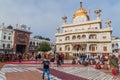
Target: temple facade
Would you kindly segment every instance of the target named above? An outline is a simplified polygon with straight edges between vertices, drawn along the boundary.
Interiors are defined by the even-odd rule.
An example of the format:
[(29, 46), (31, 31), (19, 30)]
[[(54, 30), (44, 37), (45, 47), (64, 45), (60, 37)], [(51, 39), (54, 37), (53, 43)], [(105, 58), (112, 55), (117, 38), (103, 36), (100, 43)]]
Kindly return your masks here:
[(82, 5), (82, 2), (80, 2), (80, 8), (77, 10), (75, 12), (72, 17), (73, 17), (72, 23), (68, 23), (67, 20), (67, 16), (63, 15), (65, 16), (62, 17), (63, 23), (61, 26), (57, 26), (56, 31), (56, 35), (55, 33), (56, 39), (56, 52), (63, 53), (69, 56), (70, 55), (77, 55), (81, 53), (89, 54), (92, 55), (96, 55), (107, 54), (112, 53), (111, 44), (111, 35), (112, 31), (111, 26), (111, 22), (108, 18), (105, 23), (107, 24), (103, 27), (102, 25), (101, 14), (100, 15), (101, 10), (100, 9), (96, 9), (95, 11), (96, 19), (92, 20), (91, 20), (89, 15), (87, 11), (87, 10), (84, 9)]
[(1, 25), (0, 23), (0, 54), (3, 53), (28, 53), (29, 51), (29, 44), (31, 31), (30, 33), (30, 27), (28, 27), (25, 25), (24, 24), (20, 25), (16, 24), (16, 25), (15, 29), (14, 27), (10, 25), (6, 27), (3, 22)]

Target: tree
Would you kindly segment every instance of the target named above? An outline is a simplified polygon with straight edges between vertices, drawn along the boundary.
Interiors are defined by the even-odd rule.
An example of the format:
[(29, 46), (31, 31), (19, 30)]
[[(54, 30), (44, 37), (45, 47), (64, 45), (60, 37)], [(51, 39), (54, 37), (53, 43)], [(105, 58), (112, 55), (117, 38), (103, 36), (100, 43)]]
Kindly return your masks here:
[(44, 39), (50, 41), (50, 39), (48, 38), (46, 38)]
[(39, 39), (43, 39), (43, 37), (39, 35), (35, 35), (33, 38)]
[(40, 35), (35, 35), (33, 38), (46, 40), (50, 41), (50, 39), (48, 38), (43, 37)]
[(49, 51), (53, 48), (51, 48), (49, 43), (47, 42), (42, 42), (38, 48), (36, 49), (39, 51), (46, 52), (44, 51)]

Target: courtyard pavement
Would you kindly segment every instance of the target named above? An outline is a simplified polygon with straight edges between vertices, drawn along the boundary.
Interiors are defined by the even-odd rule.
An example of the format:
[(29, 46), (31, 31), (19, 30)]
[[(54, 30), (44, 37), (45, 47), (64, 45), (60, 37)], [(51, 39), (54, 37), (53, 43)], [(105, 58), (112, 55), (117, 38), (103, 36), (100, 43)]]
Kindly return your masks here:
[[(94, 68), (94, 65), (88, 66), (86, 67), (78, 64), (74, 65), (73, 65), (68, 61), (66, 61), (66, 63), (59, 67), (56, 67), (56, 63), (53, 68), (52, 66), (50, 69), (51, 71), (50, 79), (51, 78), (50, 80), (113, 80), (113, 77), (110, 71), (108, 70), (98, 70)], [(16, 62), (13, 62), (9, 63), (11, 62), (6, 63), (0, 71), (0, 80), (42, 80), (41, 76), (42, 72), (42, 64), (39, 62), (36, 63), (35, 61), (27, 61), (29, 62), (24, 62), (20, 63)], [(115, 80), (120, 80), (120, 74), (114, 79)], [(45, 80), (47, 80), (46, 78)]]

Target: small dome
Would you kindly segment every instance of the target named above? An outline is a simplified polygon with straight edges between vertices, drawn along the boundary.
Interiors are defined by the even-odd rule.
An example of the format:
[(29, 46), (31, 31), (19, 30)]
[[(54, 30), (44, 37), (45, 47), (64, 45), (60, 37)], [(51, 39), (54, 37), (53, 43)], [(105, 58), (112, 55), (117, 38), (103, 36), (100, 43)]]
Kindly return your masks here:
[(75, 18), (79, 16), (88, 16), (87, 13), (87, 11), (81, 7), (81, 8), (76, 11), (73, 16), (73, 18)]
[(14, 28), (10, 25), (6, 28), (11, 29), (12, 29)]
[(86, 10), (82, 7), (82, 0), (80, 3), (80, 8), (73, 14), (73, 18), (81, 17), (82, 16), (83, 17), (84, 16), (88, 18), (89, 20), (89, 17)]

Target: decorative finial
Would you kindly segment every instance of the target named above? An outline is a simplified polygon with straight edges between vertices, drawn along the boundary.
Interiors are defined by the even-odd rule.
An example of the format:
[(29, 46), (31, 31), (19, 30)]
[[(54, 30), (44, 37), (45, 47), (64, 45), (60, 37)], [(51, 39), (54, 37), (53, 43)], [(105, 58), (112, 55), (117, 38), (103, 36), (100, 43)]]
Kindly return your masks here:
[(56, 29), (57, 33), (60, 33), (60, 27), (58, 25)]
[(67, 16), (65, 14), (62, 18), (64, 24), (66, 24), (67, 20)]
[(97, 19), (100, 19), (100, 14), (101, 10), (100, 9), (96, 9), (95, 12)]
[(80, 8), (82, 8), (82, 0), (80, 0)]
[(106, 21), (106, 27), (111, 27), (111, 21), (112, 20), (108, 19)]
[(28, 27), (28, 30), (32, 29), (30, 28), (32, 27)]

